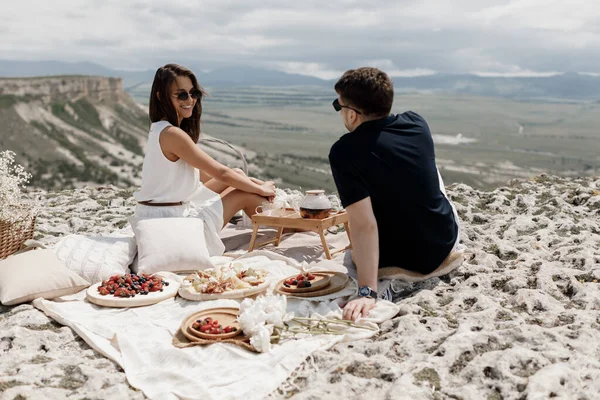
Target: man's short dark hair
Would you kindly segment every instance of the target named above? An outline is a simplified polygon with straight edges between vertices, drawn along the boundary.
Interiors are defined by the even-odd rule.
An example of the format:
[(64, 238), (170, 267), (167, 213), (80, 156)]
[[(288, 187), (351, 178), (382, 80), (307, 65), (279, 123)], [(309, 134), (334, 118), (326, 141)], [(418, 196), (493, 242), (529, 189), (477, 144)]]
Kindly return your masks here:
[(368, 116), (386, 116), (390, 114), (393, 101), (394, 94), (392, 81), (386, 73), (376, 68), (368, 67), (362, 67), (357, 69), (352, 69), (345, 72), (335, 85), (335, 89), (342, 99)]

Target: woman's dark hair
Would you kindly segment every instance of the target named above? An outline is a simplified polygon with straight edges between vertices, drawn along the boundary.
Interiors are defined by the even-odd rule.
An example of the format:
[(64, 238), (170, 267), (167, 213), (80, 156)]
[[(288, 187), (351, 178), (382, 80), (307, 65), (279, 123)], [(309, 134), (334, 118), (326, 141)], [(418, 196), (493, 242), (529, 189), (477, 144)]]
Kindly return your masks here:
[(376, 68), (368, 67), (360, 68), (346, 71), (334, 86), (335, 90), (349, 105), (358, 109), (366, 115), (371, 116), (386, 116), (390, 114), (394, 97), (393, 82), (386, 73)]
[[(203, 96), (207, 94), (200, 86), (197, 79), (192, 71), (180, 65), (174, 64), (167, 64), (156, 71), (151, 91), (149, 109), (149, 115), (151, 122), (156, 122), (165, 119), (174, 126), (178, 126), (178, 115), (172, 103), (170, 90), (172, 84), (177, 76), (186, 76), (190, 78), (195, 89), (200, 90)], [(188, 134), (195, 144), (198, 142), (200, 134), (200, 123), (202, 111), (201, 96), (196, 102), (191, 117), (183, 119), (179, 127)]]

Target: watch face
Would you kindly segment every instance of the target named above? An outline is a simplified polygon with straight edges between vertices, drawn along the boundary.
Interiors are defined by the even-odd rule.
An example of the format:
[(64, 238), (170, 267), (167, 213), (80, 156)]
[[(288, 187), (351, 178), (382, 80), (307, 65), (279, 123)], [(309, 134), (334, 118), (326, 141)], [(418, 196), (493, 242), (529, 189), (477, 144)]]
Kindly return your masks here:
[(367, 286), (363, 286), (359, 288), (359, 295), (362, 296), (367, 296), (371, 293), (371, 289)]

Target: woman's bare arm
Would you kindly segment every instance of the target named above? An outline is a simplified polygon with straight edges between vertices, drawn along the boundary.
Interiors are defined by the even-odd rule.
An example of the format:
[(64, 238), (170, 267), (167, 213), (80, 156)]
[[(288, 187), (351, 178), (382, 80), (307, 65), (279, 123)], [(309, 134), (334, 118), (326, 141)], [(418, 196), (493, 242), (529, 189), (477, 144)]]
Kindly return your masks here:
[(182, 159), (187, 163), (202, 171), (204, 171), (215, 179), (223, 183), (244, 191), (257, 194), (266, 197), (271, 197), (275, 195), (273, 184), (268, 182), (261, 185), (257, 184), (247, 177), (218, 162), (197, 146), (185, 132), (179, 128), (171, 126), (165, 129), (160, 133), (159, 142), (163, 153), (167, 156), (174, 156)]

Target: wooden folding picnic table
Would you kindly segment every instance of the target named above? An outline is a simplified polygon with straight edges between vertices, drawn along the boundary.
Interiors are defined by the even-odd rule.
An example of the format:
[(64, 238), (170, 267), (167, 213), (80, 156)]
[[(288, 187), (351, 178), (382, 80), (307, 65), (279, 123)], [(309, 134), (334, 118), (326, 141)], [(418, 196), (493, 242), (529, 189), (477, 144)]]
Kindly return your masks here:
[[(265, 213), (260, 213), (256, 214), (251, 217), (253, 224), (253, 231), (248, 251), (249, 252), (253, 251), (256, 247), (260, 247), (273, 242), (276, 247), (280, 244), (283, 231), (286, 228), (317, 232), (320, 236), (324, 250), (327, 259), (331, 259), (333, 254), (352, 248), (348, 219), (346, 211), (339, 212), (322, 219), (312, 219), (302, 218), (296, 210), (290, 208), (285, 209), (272, 210), (270, 216)], [(329, 228), (342, 223), (350, 241), (350, 245), (344, 248), (331, 252), (330, 251), (325, 238), (324, 231)], [(278, 228), (276, 238), (256, 244), (258, 230), (260, 225)]]

